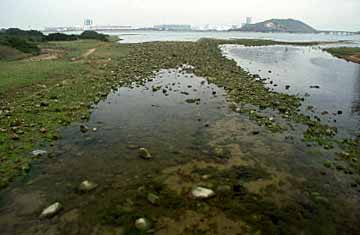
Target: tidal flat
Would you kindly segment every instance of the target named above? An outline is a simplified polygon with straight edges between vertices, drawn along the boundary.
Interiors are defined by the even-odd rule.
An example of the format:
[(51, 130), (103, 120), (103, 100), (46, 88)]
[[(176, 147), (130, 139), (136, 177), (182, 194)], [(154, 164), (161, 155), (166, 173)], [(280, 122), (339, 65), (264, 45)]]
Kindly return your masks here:
[[(359, 163), (360, 149), (359, 135), (346, 138), (339, 136), (336, 127), (301, 112), (303, 97), (273, 91), (266, 87), (262, 78), (248, 72), (223, 55), (219, 46), (225, 44), (252, 46), (286, 45), (311, 46), (321, 43), (293, 43), (264, 40), (224, 40), (204, 39), (197, 42), (153, 42), (138, 44), (119, 44), (111, 42), (86, 41), (47, 43), (41, 46), (55, 55), (49, 59), (5, 61), (0, 62), (1, 85), (0, 136), (0, 169), (2, 190), (0, 194), (0, 234), (202, 234), (359, 234), (360, 167)], [(62, 207), (52, 207), (44, 213), (44, 209), (56, 202)]]

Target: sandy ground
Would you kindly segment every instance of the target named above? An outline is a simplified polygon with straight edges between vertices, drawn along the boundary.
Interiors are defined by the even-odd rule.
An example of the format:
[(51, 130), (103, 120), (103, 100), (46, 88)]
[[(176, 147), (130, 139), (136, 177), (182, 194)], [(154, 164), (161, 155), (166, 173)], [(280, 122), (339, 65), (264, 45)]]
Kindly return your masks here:
[(354, 54), (356, 55), (352, 55), (345, 58), (350, 61), (355, 63), (359, 63), (360, 65), (360, 54)]

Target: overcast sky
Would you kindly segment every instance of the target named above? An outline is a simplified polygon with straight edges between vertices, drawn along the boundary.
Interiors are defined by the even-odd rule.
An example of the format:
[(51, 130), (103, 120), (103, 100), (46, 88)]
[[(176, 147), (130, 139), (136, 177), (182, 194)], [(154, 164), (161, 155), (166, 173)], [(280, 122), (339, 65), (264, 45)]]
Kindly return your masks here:
[(106, 25), (110, 24), (117, 25), (150, 26), (157, 24), (182, 24), (203, 25), (207, 24), (224, 25), (239, 25), (244, 22), (246, 16), (252, 16), (254, 21), (260, 21), (272, 18), (293, 18), (301, 20), (318, 29), (351, 30), (360, 30), (360, 0), (245, 0), (130, 0), (0, 0), (0, 27), (42, 28), (48, 26), (66, 26), (81, 25), (85, 18), (92, 18), (95, 25)]

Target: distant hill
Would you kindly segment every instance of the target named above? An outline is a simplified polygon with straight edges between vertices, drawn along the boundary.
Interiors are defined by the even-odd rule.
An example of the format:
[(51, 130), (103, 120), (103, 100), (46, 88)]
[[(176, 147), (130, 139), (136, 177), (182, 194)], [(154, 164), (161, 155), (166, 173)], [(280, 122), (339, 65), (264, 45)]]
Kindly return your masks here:
[(236, 31), (258, 32), (279, 32), (300, 33), (313, 33), (317, 32), (315, 29), (308, 25), (298, 20), (290, 19), (273, 19), (254, 24), (246, 24), (241, 28), (233, 30)]

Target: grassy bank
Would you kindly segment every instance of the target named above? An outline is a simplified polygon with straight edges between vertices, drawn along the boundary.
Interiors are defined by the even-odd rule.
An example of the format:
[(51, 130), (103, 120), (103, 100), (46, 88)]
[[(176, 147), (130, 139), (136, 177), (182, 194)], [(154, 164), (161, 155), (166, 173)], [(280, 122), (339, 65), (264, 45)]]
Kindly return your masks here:
[[(301, 102), (301, 98), (273, 92), (266, 88), (262, 82), (257, 80), (238, 66), (234, 62), (223, 57), (219, 48), (219, 44), (241, 44), (249, 46), (262, 46), (278, 44), (288, 45), (292, 44), (308, 46), (315, 43), (294, 43), (276, 42), (268, 40), (211, 40), (207, 39), (196, 42), (160, 42), (137, 44), (115, 44), (110, 42), (90, 41), (76, 41), (49, 43), (44, 43), (39, 46), (43, 49), (49, 49), (61, 51), (56, 59), (39, 61), (26, 60), (0, 63), (0, 107), (0, 159), (1, 163), (0, 170), (1, 181), (0, 185), (4, 186), (16, 176), (27, 172), (34, 157), (30, 157), (30, 152), (35, 149), (44, 147), (60, 137), (58, 131), (59, 127), (63, 126), (75, 121), (86, 121), (89, 116), (90, 107), (105, 97), (111, 89), (134, 81), (141, 83), (155, 71), (161, 69), (174, 68), (184, 64), (194, 65), (193, 72), (199, 76), (207, 77), (209, 81), (225, 88), (228, 93), (228, 100), (234, 103), (232, 108), (241, 107), (241, 111), (261, 126), (265, 126), (274, 132), (285, 131), (288, 127), (274, 121), (260, 111), (267, 109), (275, 110), (283, 119), (307, 125), (304, 140), (317, 142), (327, 148), (331, 148), (336, 142), (333, 137), (336, 133), (336, 129), (326, 126), (299, 113), (298, 109)], [(347, 146), (347, 156), (350, 160), (356, 157), (358, 142), (350, 142)], [(249, 103), (259, 108), (255, 109), (244, 108)], [(92, 55), (84, 56), (91, 49), (96, 49)]]
[(326, 51), (334, 56), (356, 63), (360, 63), (360, 48), (358, 47), (341, 47), (337, 48), (329, 48), (324, 50)]

